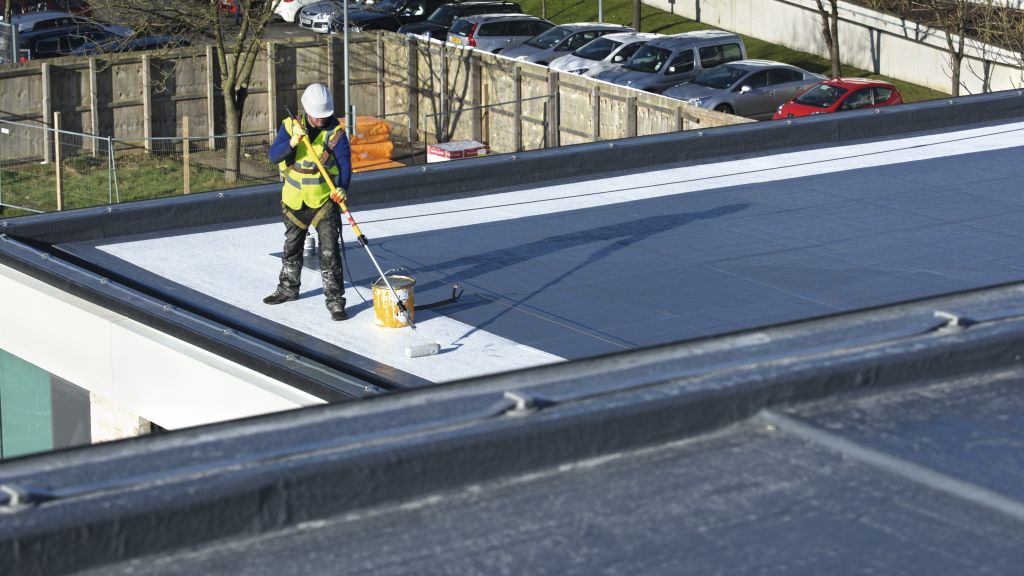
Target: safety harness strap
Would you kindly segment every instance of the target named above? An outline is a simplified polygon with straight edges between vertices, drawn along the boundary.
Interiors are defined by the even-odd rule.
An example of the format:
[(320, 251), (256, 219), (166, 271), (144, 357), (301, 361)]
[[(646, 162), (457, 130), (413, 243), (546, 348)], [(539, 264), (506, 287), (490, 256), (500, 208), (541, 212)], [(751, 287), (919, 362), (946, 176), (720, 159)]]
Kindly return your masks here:
[(282, 204), (282, 213), (298, 227), (303, 230), (307, 230), (310, 228), (316, 228), (319, 223), (327, 214), (330, 209), (330, 202), (325, 202), (316, 213), (310, 223), (306, 224), (301, 221), (287, 206)]

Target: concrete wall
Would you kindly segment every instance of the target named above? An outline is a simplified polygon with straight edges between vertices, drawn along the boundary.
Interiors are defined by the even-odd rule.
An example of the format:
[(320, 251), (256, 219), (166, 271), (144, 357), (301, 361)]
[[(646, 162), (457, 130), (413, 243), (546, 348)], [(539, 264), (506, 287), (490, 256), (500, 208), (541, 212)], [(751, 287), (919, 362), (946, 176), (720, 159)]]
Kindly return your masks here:
[[(944, 32), (843, 2), (839, 2), (841, 58), (845, 64), (949, 93), (951, 89), (950, 60), (945, 50), (946, 42)], [(749, 0), (742, 2), (727, 0), (679, 0), (673, 5), (667, 0), (644, 0), (645, 4), (714, 26), (827, 58), (829, 54), (820, 34), (821, 20), (814, 0)], [(966, 57), (961, 70), (961, 94), (972, 94), (1020, 87), (1022, 82), (1021, 56), (968, 39), (966, 46)]]

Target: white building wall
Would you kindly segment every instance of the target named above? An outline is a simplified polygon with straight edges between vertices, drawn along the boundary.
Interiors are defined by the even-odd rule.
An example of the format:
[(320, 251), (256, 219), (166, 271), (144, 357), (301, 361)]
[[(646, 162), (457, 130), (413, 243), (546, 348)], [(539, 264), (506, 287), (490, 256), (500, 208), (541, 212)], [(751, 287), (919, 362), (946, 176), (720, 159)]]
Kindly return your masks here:
[[(905, 21), (852, 4), (839, 2), (841, 58), (845, 64), (949, 93), (951, 89), (950, 66), (944, 34), (940, 31), (932, 31), (916, 23)], [(714, 26), (827, 58), (829, 53), (820, 33), (821, 21), (814, 0), (680, 0), (671, 5), (668, 0), (644, 0), (645, 4), (681, 15)], [(1010, 52), (968, 40), (966, 51), (967, 57), (961, 71), (961, 95), (1021, 87), (1022, 82), (1021, 58)]]
[(0, 315), (0, 348), (9, 352), (110, 402), (133, 417), (137, 416), (168, 429), (173, 429), (239, 418), (323, 403), (320, 399), (185, 342), (61, 291), (12, 269), (0, 265), (0, 293), (7, 304)]

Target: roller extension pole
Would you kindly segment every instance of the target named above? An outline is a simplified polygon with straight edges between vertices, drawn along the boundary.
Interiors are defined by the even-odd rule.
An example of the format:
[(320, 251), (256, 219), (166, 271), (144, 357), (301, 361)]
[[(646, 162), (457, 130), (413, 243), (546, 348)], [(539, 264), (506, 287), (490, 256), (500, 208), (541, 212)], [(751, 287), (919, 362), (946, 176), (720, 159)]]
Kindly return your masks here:
[[(368, 240), (361, 231), (357, 223), (350, 213), (344, 200), (339, 200), (338, 204), (349, 224), (357, 236), (357, 240), (365, 249), (371, 261), (392, 294), (394, 298), (402, 319), (415, 333), (416, 329), (411, 315), (393, 287), (374, 256), (368, 245)], [(405, 355), (410, 358), (437, 354), (440, 350), (440, 345), (436, 341), (419, 345), (406, 347)], [(310, 154), (333, 194), (337, 192), (337, 188), (318, 155)], [(301, 141), (311, 150), (313, 150), (308, 134), (304, 134)], [(286, 106), (286, 112), (293, 121), (299, 121), (292, 114)]]

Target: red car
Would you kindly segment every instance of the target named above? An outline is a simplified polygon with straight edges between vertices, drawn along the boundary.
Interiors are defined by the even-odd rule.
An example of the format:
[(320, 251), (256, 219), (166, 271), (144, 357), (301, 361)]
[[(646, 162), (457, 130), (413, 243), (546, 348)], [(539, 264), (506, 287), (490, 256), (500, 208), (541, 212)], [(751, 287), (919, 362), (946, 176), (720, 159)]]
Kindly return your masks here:
[(773, 116), (773, 119), (781, 119), (865, 108), (872, 108), (903, 103), (901, 94), (893, 84), (882, 81), (859, 78), (840, 78), (823, 81), (815, 85), (794, 99), (780, 106)]

